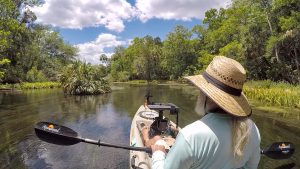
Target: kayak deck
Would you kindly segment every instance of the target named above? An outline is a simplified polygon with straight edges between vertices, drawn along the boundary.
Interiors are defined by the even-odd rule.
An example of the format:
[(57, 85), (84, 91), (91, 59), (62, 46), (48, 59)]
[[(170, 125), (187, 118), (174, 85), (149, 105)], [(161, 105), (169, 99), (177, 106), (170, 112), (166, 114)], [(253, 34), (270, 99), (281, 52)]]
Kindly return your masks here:
[[(154, 121), (155, 117), (159, 117), (159, 113), (157, 111), (149, 109), (147, 106), (142, 105), (138, 110), (135, 115), (132, 122), (131, 126), (130, 135), (130, 144), (131, 146), (140, 147), (145, 147), (142, 137), (142, 130), (145, 126), (149, 128)], [(151, 169), (151, 165), (152, 163), (150, 154), (144, 152), (134, 151), (130, 151), (130, 168), (134, 168)], [(167, 144), (170, 148), (174, 144), (176, 136), (173, 132), (172, 135), (170, 132), (166, 132), (160, 135), (162, 138)], [(172, 129), (176, 129), (176, 125), (174, 122), (170, 121), (168, 123), (168, 128)]]

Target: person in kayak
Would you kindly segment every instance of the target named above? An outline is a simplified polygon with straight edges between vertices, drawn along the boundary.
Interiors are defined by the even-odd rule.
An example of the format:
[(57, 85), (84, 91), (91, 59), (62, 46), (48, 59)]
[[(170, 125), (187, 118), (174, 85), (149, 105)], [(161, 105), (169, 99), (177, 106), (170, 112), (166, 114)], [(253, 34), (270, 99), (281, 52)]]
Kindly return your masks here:
[(201, 105), (198, 111), (204, 112), (205, 116), (201, 119), (188, 125), (180, 130), (177, 136), (174, 144), (167, 154), (163, 142), (159, 136), (149, 139), (147, 129), (143, 129), (142, 134), (145, 141), (152, 149), (152, 169), (183, 169), (187, 168), (216, 169), (227, 169), (246, 168), (253, 169), (257, 168), (260, 158), (260, 133), (254, 122), (250, 118), (252, 111), (246, 97), (242, 91), (243, 86), (246, 79), (246, 72), (242, 65), (235, 60), (222, 56), (216, 56), (203, 73), (199, 75), (185, 77), (200, 89), (200, 94), (198, 99)]

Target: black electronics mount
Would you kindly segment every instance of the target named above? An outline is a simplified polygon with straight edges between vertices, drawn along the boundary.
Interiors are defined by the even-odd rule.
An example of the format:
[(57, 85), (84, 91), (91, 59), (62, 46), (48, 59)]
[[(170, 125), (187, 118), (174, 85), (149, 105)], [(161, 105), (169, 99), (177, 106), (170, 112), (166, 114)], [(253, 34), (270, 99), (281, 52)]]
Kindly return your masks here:
[(151, 125), (150, 130), (150, 135), (154, 136), (155, 135), (159, 135), (165, 132), (168, 128), (169, 120), (163, 116), (164, 111), (169, 111), (170, 115), (176, 115), (176, 128), (178, 128), (179, 120), (179, 107), (172, 103), (155, 103), (150, 101), (150, 97), (152, 97), (150, 94), (150, 92), (148, 92), (145, 97), (146, 98), (147, 106), (149, 109), (157, 111), (159, 113), (159, 117), (155, 117), (154, 121)]

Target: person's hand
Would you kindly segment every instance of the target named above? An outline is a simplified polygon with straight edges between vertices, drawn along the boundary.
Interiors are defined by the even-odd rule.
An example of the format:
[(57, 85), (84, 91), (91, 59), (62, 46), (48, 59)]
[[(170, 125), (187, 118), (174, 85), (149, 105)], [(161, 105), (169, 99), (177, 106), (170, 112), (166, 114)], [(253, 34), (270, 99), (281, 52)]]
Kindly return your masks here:
[(142, 128), (141, 135), (142, 133), (142, 138), (143, 142), (146, 147), (150, 147), (149, 142), (149, 138), (148, 134), (149, 130), (147, 126), (145, 126)]
[(173, 126), (171, 126), (171, 130), (176, 134), (174, 135), (177, 135), (179, 131), (178, 128), (177, 128)]
[(143, 127), (141, 132), (142, 132), (143, 137), (147, 137), (147, 139), (149, 139), (148, 136), (149, 131), (149, 127), (147, 126), (145, 126)]
[(152, 154), (156, 151), (161, 151), (165, 153), (166, 154), (167, 153), (165, 147), (162, 145), (151, 145), (152, 153)]

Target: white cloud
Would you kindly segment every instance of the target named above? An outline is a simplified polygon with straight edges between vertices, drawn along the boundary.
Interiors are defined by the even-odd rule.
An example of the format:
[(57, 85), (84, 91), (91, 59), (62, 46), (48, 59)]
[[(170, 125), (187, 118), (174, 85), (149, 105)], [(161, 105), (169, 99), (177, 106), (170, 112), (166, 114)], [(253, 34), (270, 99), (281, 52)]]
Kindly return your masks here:
[(98, 35), (98, 37), (93, 41), (75, 45), (79, 50), (79, 51), (78, 55), (80, 60), (88, 62), (94, 64), (98, 64), (100, 63), (99, 59), (101, 54), (105, 54), (109, 57), (114, 53), (108, 52), (106, 52), (107, 47), (108, 48), (112, 48), (121, 45), (126, 45), (127, 43), (127, 41), (118, 40), (118, 38), (114, 35), (105, 33), (101, 33), (103, 34)]
[(110, 30), (118, 32), (122, 32), (125, 28), (124, 21), (129, 21), (137, 18), (144, 22), (153, 18), (165, 19), (188, 20), (193, 18), (200, 19), (204, 18), (205, 11), (211, 8), (215, 8), (224, 7), (229, 4), (230, 0), (171, 0), (136, 0), (135, 6), (133, 6), (125, 0), (45, 0), (45, 3), (41, 6), (32, 7), (31, 9), (37, 16), (37, 22), (63, 28), (80, 29), (87, 27), (92, 27), (103, 26)]
[(64, 28), (79, 29), (86, 27), (90, 27), (105, 26), (107, 29), (119, 32), (123, 31), (125, 27), (123, 21), (126, 20), (130, 20), (135, 14), (135, 9), (125, 0), (45, 0), (45, 3), (41, 6), (36, 6), (30, 9), (37, 15), (38, 20), (36, 21), (41, 23)]
[(185, 20), (189, 20), (194, 18), (199, 19), (203, 19), (205, 15), (205, 11), (210, 10), (208, 9), (215, 8), (226, 7), (230, 1), (218, 0), (171, 0), (173, 1), (167, 0), (137, 0), (136, 2), (136, 6), (140, 20), (144, 22), (152, 18), (167, 19)]

